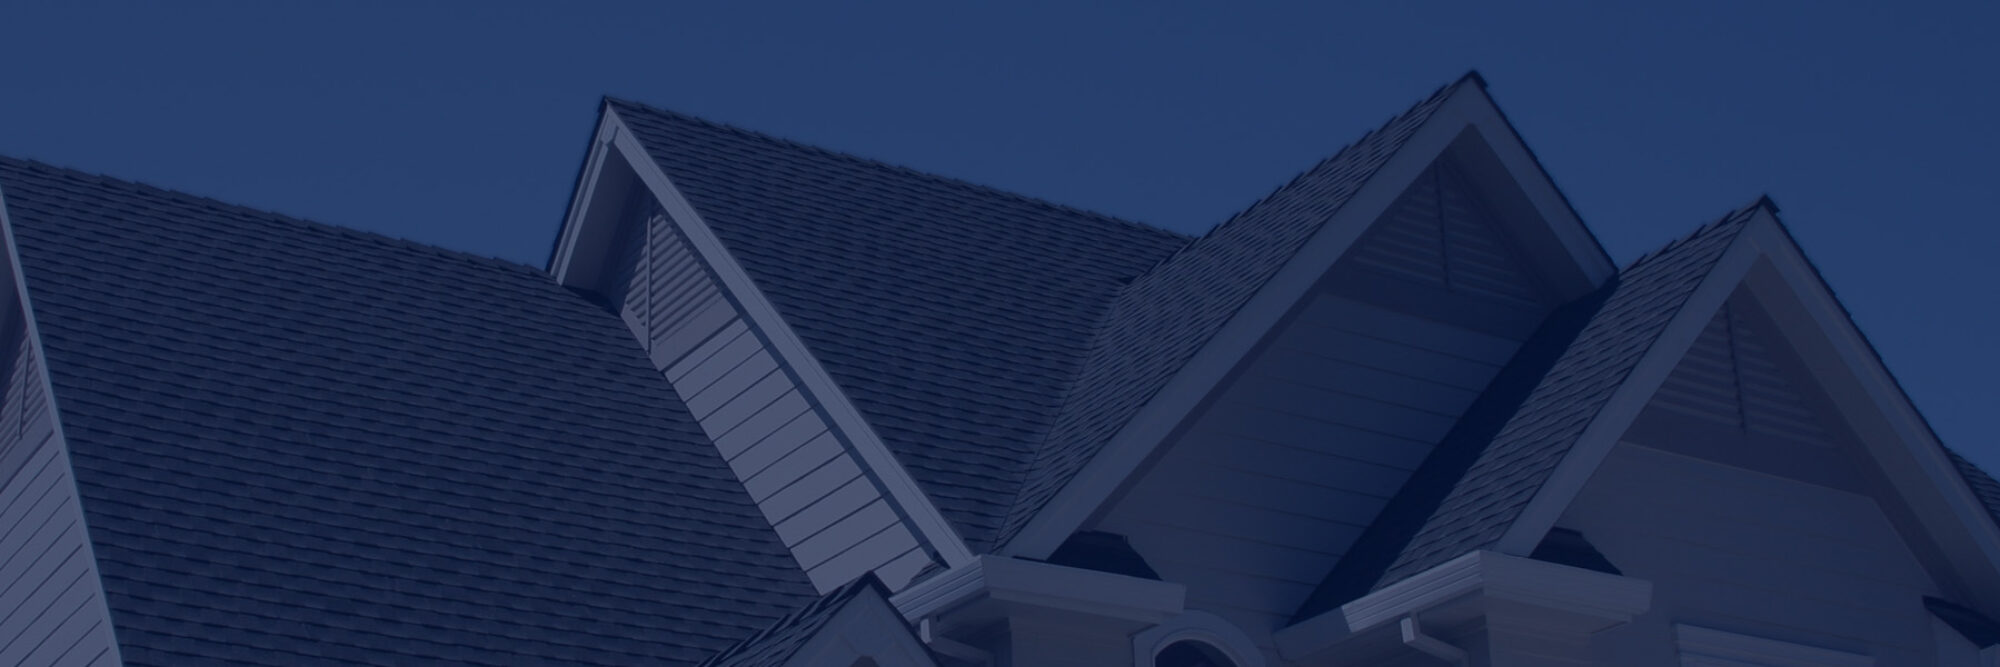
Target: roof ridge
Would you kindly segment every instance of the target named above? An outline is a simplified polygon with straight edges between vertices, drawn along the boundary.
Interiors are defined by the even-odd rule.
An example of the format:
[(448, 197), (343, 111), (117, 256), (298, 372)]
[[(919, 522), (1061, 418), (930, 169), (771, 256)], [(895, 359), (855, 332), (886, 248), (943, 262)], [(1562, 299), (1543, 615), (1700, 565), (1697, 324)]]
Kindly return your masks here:
[(70, 167), (56, 165), (34, 159), (0, 155), (0, 168), (13, 168), (50, 177), (61, 177), (89, 182), (97, 185), (138, 190), (141, 195), (168, 197), (212, 209), (264, 218), (266, 223), (294, 225), (375, 243), (435, 254), (442, 257), (500, 268), (546, 275), (542, 270), (526, 264), (347, 226), (307, 219), (275, 211), (230, 203), (213, 197)]
[(1198, 237), (1157, 226), (1075, 206), (1060, 203), (955, 177), (812, 144), (619, 97), (607, 95), (604, 100), (611, 105), (622, 105), (728, 132), (747, 138), (791, 149), (809, 152), (871, 168), (887, 170), (943, 185), (1001, 197), (1032, 206), (1051, 209), (1105, 223), (1184, 240), (1192, 240)]
[(1206, 238), (1246, 217), (1249, 213), (1278, 195), (1299, 184), (1301, 180), (1342, 157), (1347, 151), (1365, 143), (1371, 138), (1393, 126), (1412, 111), (1423, 107), (1447, 95), (1469, 81), (1474, 82), (1484, 88), (1484, 81), (1474, 70), (1451, 83), (1441, 86), (1414, 104), (1392, 114), (1385, 120), (1358, 138), (1341, 146), (1330, 154), (1297, 173), (1290, 179), (1271, 190), (1214, 226), (1199, 238)]

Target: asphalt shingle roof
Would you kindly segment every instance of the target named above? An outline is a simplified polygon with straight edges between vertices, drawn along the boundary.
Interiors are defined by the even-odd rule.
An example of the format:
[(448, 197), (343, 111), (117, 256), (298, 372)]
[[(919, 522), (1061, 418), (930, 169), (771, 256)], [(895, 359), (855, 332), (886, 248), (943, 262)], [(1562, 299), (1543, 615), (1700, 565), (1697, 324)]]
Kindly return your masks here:
[(764, 629), (703, 662), (700, 667), (781, 667), (795, 656), (797, 652), (851, 602), (861, 595), (878, 595), (886, 601), (888, 593), (878, 579), (870, 574), (843, 585), (772, 623)]
[(535, 269), (221, 204), (215, 201), (17, 160), (0, 159), (0, 190), (13, 226), (118, 640), (127, 664), (698, 663), (814, 597), (812, 587), (617, 317), (559, 286)]
[(998, 527), (1015, 497), (1020, 472), (1047, 433), (1113, 299), (1123, 285), (1189, 241), (1175, 233), (612, 99), (614, 110), (937, 505), (976, 551)]
[(1059, 417), (1038, 450), (996, 543), (1004, 543), (1024, 527), (1304, 244), (1374, 174), (1459, 86), (1480, 85), (1478, 77), (1470, 75), (1442, 88), (1375, 131), (1303, 173), (1136, 280), (1121, 293), (1103, 324), (1095, 330), (1090, 356), (1071, 387)]

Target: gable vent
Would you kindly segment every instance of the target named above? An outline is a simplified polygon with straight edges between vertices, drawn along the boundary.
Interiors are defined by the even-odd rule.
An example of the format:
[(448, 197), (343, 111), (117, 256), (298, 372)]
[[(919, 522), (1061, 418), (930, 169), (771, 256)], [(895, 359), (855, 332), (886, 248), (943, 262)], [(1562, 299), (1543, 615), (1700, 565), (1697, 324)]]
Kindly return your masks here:
[(1477, 199), (1463, 175), (1448, 160), (1440, 160), (1424, 172), (1358, 244), (1352, 259), (1359, 264), (1388, 274), (1474, 296), (1540, 306), (1543, 291), (1487, 208)]
[(1654, 403), (1663, 408), (1748, 431), (1818, 444), (1829, 444), (1829, 436), (1801, 392), (1791, 382), (1775, 356), (1782, 341), (1762, 330), (1744, 311), (1749, 305), (1733, 297), (1707, 326), (1654, 397)]

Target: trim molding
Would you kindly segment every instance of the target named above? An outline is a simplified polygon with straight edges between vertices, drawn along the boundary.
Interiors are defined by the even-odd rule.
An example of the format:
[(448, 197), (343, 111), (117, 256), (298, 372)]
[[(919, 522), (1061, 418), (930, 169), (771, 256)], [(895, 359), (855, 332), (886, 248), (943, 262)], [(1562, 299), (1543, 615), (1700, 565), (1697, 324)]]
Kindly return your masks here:
[(1441, 607), (1472, 601), (1505, 601), (1532, 608), (1564, 613), (1610, 625), (1628, 622), (1651, 608), (1652, 584), (1647, 581), (1486, 551), (1476, 551), (1452, 560), (1322, 614), (1277, 631), (1274, 636), (1281, 655), (1297, 661), (1331, 649), (1353, 637), (1379, 630), (1393, 630), (1401, 619), (1425, 614)]
[(1725, 302), (1748, 273), (1761, 253), (1749, 239), (1752, 228), (1777, 224), (1768, 208), (1762, 208), (1735, 239), (1667, 326), (1599, 412), (1493, 548), (1500, 552), (1524, 557), (1532, 551), (1587, 482)]
[(52, 432), (50, 445), (58, 449), (59, 463), (68, 473), (70, 489), (77, 510), (76, 523), (83, 536), (82, 555), (88, 562), (88, 584), (92, 590), (93, 606), (103, 613), (103, 627), (111, 636), (107, 654), (114, 665), (123, 665), (121, 644), (116, 639), (117, 625), (111, 617), (108, 599), (103, 587), (87, 515), (82, 506), (83, 499), (74, 474), (59, 398), (53, 388), (52, 377), (17, 246), (8, 211), (4, 192), (0, 192), (0, 242), (4, 242), (5, 257), (17, 304), (23, 319), (23, 334), (30, 344), (31, 354), (38, 363), (37, 378), (47, 405)]
[(1305, 244), (1113, 437), (1010, 541), (996, 548), (1002, 554), (1044, 559), (1101, 510), (1209, 396), (1331, 268), (1368, 228), (1434, 160), (1447, 152), (1468, 129), (1498, 155), (1547, 228), (1559, 240), (1579, 272), (1592, 287), (1615, 273), (1615, 269), (1479, 84), (1467, 78), (1402, 146)]
[(964, 566), (943, 572), (891, 596), (890, 602), (907, 620), (916, 621), (946, 613), (962, 606), (987, 599), (1131, 621), (1160, 623), (1183, 612), (1185, 589), (1183, 585), (993, 555), (980, 555)]
[(655, 198), (669, 218), (679, 226), (689, 244), (721, 281), (723, 290), (742, 308), (744, 318), (767, 338), (770, 352), (797, 374), (802, 390), (827, 410), (833, 426), (913, 530), (948, 567), (958, 567), (974, 558), (968, 547), (838, 386), (678, 189), (618, 117), (616, 111), (607, 107), (604, 112), (609, 133), (613, 134), (606, 147), (615, 148)]

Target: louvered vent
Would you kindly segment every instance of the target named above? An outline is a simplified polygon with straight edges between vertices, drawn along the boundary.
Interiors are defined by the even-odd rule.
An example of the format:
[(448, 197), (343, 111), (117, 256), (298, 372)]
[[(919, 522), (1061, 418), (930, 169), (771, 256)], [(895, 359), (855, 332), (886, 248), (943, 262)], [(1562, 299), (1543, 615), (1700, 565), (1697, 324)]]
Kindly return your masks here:
[(1441, 160), (1425, 171), (1357, 245), (1353, 261), (1381, 272), (1475, 296), (1535, 305), (1541, 304), (1543, 291), (1487, 208), (1477, 199), (1463, 175), (1449, 161)]
[(1733, 297), (1711, 321), (1657, 393), (1653, 402), (1662, 408), (1758, 433), (1818, 444), (1830, 444), (1828, 432), (1803, 395), (1774, 358), (1783, 340), (1764, 331), (1744, 313), (1753, 305)]

